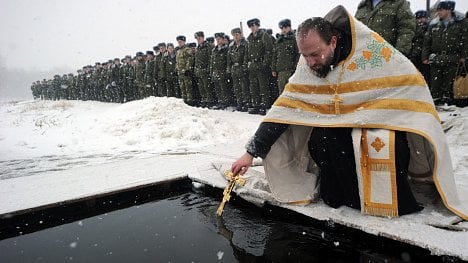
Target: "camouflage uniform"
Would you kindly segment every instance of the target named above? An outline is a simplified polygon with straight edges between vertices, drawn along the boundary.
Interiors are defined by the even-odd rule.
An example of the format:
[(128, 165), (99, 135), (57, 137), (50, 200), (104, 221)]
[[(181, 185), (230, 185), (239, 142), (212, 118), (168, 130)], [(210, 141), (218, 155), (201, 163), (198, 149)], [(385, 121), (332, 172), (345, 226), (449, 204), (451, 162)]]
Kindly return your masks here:
[[(104, 95), (100, 98), (96, 98), (97, 100), (102, 101), (110, 102), (111, 100), (111, 86), (110, 77), (111, 73), (110, 64), (107, 62), (103, 64), (103, 67), (100, 73), (100, 82), (98, 86), (98, 89), (102, 89)], [(96, 93), (100, 95), (100, 92)]]
[(210, 73), (210, 63), (211, 53), (212, 47), (205, 41), (198, 45), (195, 53), (194, 72), (196, 77), (202, 104), (203, 105), (208, 107), (213, 105), (214, 101), (213, 94), (210, 83), (211, 82)]
[(456, 75), (456, 69), (460, 59), (468, 57), (468, 39), (467, 24), (461, 19), (452, 16), (446, 25), (438, 19), (433, 20), (429, 25), (428, 29), (425, 35), (422, 53), (422, 60), (429, 60), (431, 81), (430, 87), (433, 98), (438, 99), (438, 103), (453, 103), (453, 82)]
[(164, 78), (162, 73), (163, 61), (163, 57), (166, 52), (166, 44), (164, 43), (159, 43), (158, 46), (153, 47), (158, 49), (155, 58), (154, 76), (155, 78), (155, 94), (158, 96), (166, 96), (166, 86)]
[(111, 65), (110, 70), (110, 101), (113, 102), (122, 103), (123, 101), (123, 93), (121, 89), (122, 83), (121, 69), (120, 59), (114, 59), (114, 63)]
[(104, 101), (104, 96), (105, 96), (104, 92), (104, 88), (102, 85), (102, 79), (101, 81), (102, 73), (102, 68), (100, 64), (101, 63), (95, 63), (95, 68), (92, 73), (91, 83), (92, 88), (92, 92), (91, 93), (93, 94), (90, 99), (101, 101)]
[(184, 45), (180, 46), (176, 54), (176, 66), (178, 74), (181, 93), (182, 98), (187, 104), (192, 105), (193, 101), (192, 86), (192, 72), (191, 72), (193, 65), (193, 56), (192, 52), (190, 48), (184, 44)]
[(55, 75), (53, 80), (52, 83), (51, 90), (51, 94), (50, 98), (53, 100), (59, 100), (60, 98), (61, 82), (61, 78), (59, 75)]
[(417, 23), (417, 27), (416, 30), (415, 35), (412, 42), (412, 48), (409, 57), (412, 62), (421, 73), (424, 77), (428, 85), (430, 84), (430, 74), (428, 65), (422, 63), (421, 55), (424, 41), (424, 37), (428, 27), (428, 22), (422, 19), (427, 19), (427, 11), (419, 11), (415, 14), (417, 19), (421, 19), (421, 21)]
[(154, 53), (151, 51), (147, 51), (147, 59), (145, 63), (145, 91), (146, 97), (153, 96), (155, 96), (155, 66)]
[(229, 105), (229, 100), (228, 95), (229, 95), (226, 71), (227, 67), (227, 58), (228, 46), (221, 43), (216, 46), (212, 51), (210, 62), (210, 74), (212, 77), (213, 85), (214, 83), (215, 94), (218, 103), (217, 108), (223, 109)]
[[(181, 98), (180, 89), (178, 84), (178, 80), (176, 64), (176, 54), (174, 50), (171, 54), (169, 51), (163, 55), (163, 63), (162, 74), (166, 82), (166, 96), (170, 97), (174, 97)], [(172, 48), (174, 47), (170, 45), (172, 44), (168, 44), (168, 49)]]
[[(248, 45), (246, 40), (242, 38), (239, 42), (233, 41), (229, 46), (227, 58), (227, 72), (231, 75), (233, 82), (233, 87), (237, 105), (236, 106), (236, 110), (241, 111), (246, 111), (251, 106), (250, 101), (250, 93), (248, 83), (248, 77), (246, 56)], [(240, 35), (240, 29), (235, 31), (233, 29), (233, 34), (238, 32)]]
[(137, 99), (142, 99), (146, 97), (145, 90), (145, 69), (146, 67), (142, 52), (138, 52), (137, 55), (135, 67), (135, 80)]
[[(252, 105), (253, 109), (248, 111), (251, 113), (256, 113), (260, 111), (263, 115), (270, 104), (269, 77), (271, 74), (270, 64), (271, 66), (271, 59), (273, 48), (272, 38), (262, 30), (259, 30), (255, 33), (250, 33), (247, 39), (248, 41), (248, 48), (246, 53), (248, 64), (250, 91), (252, 98)], [(248, 24), (252, 21), (249, 19)], [(259, 27), (259, 21), (257, 22)]]
[(297, 63), (299, 59), (299, 53), (294, 33), (291, 31), (285, 35), (281, 34), (276, 41), (274, 49), (274, 53), (271, 67), (272, 71), (277, 73), (278, 79), (278, 85), (279, 93), (283, 92), (284, 88), (288, 82), (289, 77), (291, 77), (294, 72), (296, 68)]
[(131, 101), (135, 99), (134, 88), (134, 82), (133, 75), (134, 71), (132, 66), (130, 63), (131, 58), (130, 56), (126, 56), (123, 60), (124, 63), (122, 64), (121, 69), (122, 82), (124, 102), (126, 102)]
[(398, 50), (405, 55), (409, 55), (412, 45), (412, 40), (415, 34), (416, 22), (407, 0), (383, 0), (374, 7), (372, 5), (372, 0), (362, 0), (357, 9), (355, 17), (381, 36)]

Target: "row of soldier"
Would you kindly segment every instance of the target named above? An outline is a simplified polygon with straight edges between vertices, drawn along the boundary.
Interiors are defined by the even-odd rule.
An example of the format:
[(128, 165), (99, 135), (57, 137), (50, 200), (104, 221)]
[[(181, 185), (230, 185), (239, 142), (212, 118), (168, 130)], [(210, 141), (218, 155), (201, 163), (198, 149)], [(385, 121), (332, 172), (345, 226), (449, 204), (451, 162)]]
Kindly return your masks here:
[[(117, 58), (112, 61), (83, 67), (76, 75), (55, 76), (53, 80), (45, 80), (32, 84), (34, 98), (95, 100), (121, 103), (150, 96), (172, 96), (181, 98), (189, 105), (221, 109), (233, 105), (236, 110), (264, 114), (284, 88), (289, 78), (294, 72), (299, 56), (294, 33), (291, 28), (291, 21), (287, 19), (281, 20), (278, 25), (281, 31), (275, 38), (268, 32), (260, 28), (260, 20), (255, 18), (246, 22), (251, 31), (247, 39), (243, 38), (241, 28), (231, 29), (232, 40), (223, 33), (216, 33), (214, 38), (206, 38), (201, 30), (193, 35), (197, 43), (186, 44), (186, 36), (177, 36), (177, 45), (161, 43), (145, 53), (138, 52), (134, 58), (127, 56), (121, 60)], [(397, 25), (382, 24), (380, 28), (367, 18), (366, 6), (359, 6), (356, 17), (367, 22), (368, 26), (382, 35), (401, 52), (409, 57), (425, 76), (434, 98), (440, 102), (450, 101), (453, 96), (448, 87), (453, 81), (454, 69), (445, 65), (441, 68), (438, 64), (425, 58), (439, 49), (451, 49), (443, 54), (457, 50), (459, 59), (466, 50), (466, 39), (461, 39), (455, 43), (449, 43), (445, 40), (434, 41), (430, 38), (439, 33), (433, 29), (427, 33), (428, 24), (421, 21), (429, 15), (424, 11), (416, 11), (416, 19), (407, 6), (405, 10), (394, 10), (396, 14), (406, 14)], [(437, 7), (439, 17), (437, 21), (442, 21), (443, 11), (448, 10), (448, 14), (452, 15), (455, 6), (453, 1), (441, 1)], [(461, 26), (456, 20), (455, 32), (444, 30), (445, 38), (454, 39), (453, 34), (460, 35), (460, 31), (466, 32), (466, 23)], [(407, 33), (394, 39), (384, 34), (398, 31)], [(380, 9), (387, 8), (382, 1)], [(442, 46), (435, 48), (431, 45), (438, 44)], [(450, 69), (450, 74), (445, 73)]]
[(235, 28), (231, 30), (232, 39), (223, 33), (216, 33), (213, 38), (206, 39), (203, 32), (199, 31), (194, 34), (197, 43), (186, 44), (186, 36), (176, 36), (177, 45), (161, 43), (154, 47), (154, 51), (138, 52), (134, 58), (127, 56), (121, 60), (117, 58), (105, 63), (97, 63), (93, 66), (86, 66), (75, 75), (71, 74), (62, 76), (57, 75), (51, 80), (38, 81), (32, 84), (33, 98), (52, 99), (93, 100), (121, 103), (150, 96), (172, 96), (182, 98), (188, 105), (222, 109), (232, 106), (241, 111), (264, 114), (284, 87), (295, 69), (299, 56), (290, 19), (284, 19), (279, 22), (280, 33), (275, 38), (266, 30), (260, 29), (260, 20), (255, 18), (246, 22), (252, 32), (247, 39), (243, 38), (241, 28)]

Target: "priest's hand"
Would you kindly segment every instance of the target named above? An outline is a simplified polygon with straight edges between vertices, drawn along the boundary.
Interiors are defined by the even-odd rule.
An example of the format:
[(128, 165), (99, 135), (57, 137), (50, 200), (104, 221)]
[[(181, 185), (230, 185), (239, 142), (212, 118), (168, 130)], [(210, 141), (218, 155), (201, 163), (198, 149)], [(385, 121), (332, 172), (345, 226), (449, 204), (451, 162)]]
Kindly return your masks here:
[(246, 152), (235, 162), (232, 164), (231, 168), (231, 172), (235, 175), (240, 174), (238, 175), (243, 175), (248, 169), (251, 165), (252, 167), (253, 160), (253, 156)]

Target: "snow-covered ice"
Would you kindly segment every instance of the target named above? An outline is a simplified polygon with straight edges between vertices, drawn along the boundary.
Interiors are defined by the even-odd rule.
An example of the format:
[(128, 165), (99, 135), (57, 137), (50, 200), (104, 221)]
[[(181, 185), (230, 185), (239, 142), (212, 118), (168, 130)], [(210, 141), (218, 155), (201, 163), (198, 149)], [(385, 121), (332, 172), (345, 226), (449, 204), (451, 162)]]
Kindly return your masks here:
[[(74, 200), (87, 196), (155, 182), (178, 178), (197, 173), (197, 167), (205, 167), (215, 161), (230, 162), (242, 154), (247, 140), (255, 131), (262, 117), (238, 112), (210, 110), (186, 106), (179, 98), (149, 98), (122, 104), (105, 103), (89, 101), (0, 101), (0, 200), (0, 215), (67, 200)], [(400, 235), (402, 241), (410, 241), (428, 231), (432, 231), (433, 240), (428, 240), (428, 247), (433, 253), (456, 255), (468, 261), (468, 231), (452, 232), (426, 225), (439, 219), (441, 224), (447, 224), (456, 217), (448, 217), (439, 211), (428, 211), (420, 216), (406, 216), (396, 219), (364, 217), (358, 212), (347, 208), (332, 209), (324, 205), (294, 207), (296, 211), (327, 221), (331, 216), (337, 223), (343, 223), (367, 232), (381, 235), (387, 231)], [(468, 108), (444, 107), (439, 113), (444, 122), (457, 184), (468, 189), (468, 135), (464, 127), (468, 122)], [(466, 229), (468, 225), (463, 221), (462, 225)], [(438, 242), (439, 248), (431, 245)]]

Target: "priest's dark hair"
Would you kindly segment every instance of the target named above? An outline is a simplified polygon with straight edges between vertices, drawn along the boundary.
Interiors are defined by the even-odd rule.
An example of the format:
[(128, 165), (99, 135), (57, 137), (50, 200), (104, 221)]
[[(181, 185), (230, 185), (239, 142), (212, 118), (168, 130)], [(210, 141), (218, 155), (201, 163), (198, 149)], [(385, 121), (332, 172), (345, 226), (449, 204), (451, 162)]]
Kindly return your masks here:
[(326, 43), (326, 44), (330, 44), (330, 42), (333, 36), (339, 37), (339, 33), (333, 26), (330, 22), (321, 17), (314, 17), (306, 20), (299, 25), (297, 31), (296, 35), (298, 39), (304, 38), (308, 33), (312, 31), (316, 31), (320, 36)]

